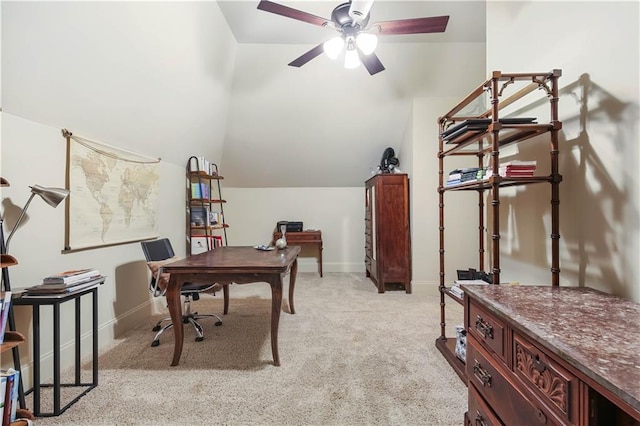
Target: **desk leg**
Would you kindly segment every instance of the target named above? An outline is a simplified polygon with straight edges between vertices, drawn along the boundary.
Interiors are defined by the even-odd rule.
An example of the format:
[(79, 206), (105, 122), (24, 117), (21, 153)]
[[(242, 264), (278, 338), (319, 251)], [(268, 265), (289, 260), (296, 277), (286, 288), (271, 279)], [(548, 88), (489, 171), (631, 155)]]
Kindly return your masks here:
[(323, 277), (323, 249), (322, 242), (319, 246), (319, 267), (320, 277)]
[(289, 292), (289, 306), (291, 314), (295, 314), (294, 301), (294, 289), (296, 280), (297, 272), (297, 257), (293, 263), (290, 271)]
[(227, 315), (228, 313), (229, 299), (229, 285), (224, 283), (223, 288), (223, 298), (224, 300), (223, 315)]
[(272, 353), (275, 366), (280, 366), (280, 363), (278, 349), (278, 335), (279, 321), (282, 302), (282, 288), (283, 274), (277, 274), (271, 278), (270, 283), (272, 291), (272, 306), (271, 329), (271, 339)]
[(174, 337), (174, 354), (171, 366), (174, 366), (178, 365), (180, 359), (183, 346), (184, 332), (182, 317), (182, 311), (180, 291), (184, 281), (179, 279), (179, 275), (174, 273), (171, 275), (165, 296), (173, 325)]
[(92, 381), (93, 386), (98, 386), (98, 293), (96, 287), (92, 292), (92, 340), (93, 338), (92, 347), (92, 354), (93, 366), (92, 364), (93, 372), (93, 383)]
[(60, 339), (60, 304), (56, 302), (53, 306), (54, 317), (53, 330), (54, 337), (53, 338), (53, 412), (55, 416), (60, 414), (61, 401), (60, 397), (61, 385), (61, 378)]
[(76, 386), (81, 384), (81, 326), (80, 322), (81, 314), (81, 304), (80, 297), (75, 299), (75, 384)]
[(34, 415), (36, 416), (40, 415), (40, 393), (41, 389), (40, 354), (40, 305), (34, 305), (33, 308), (33, 376), (34, 374), (33, 383), (33, 397)]

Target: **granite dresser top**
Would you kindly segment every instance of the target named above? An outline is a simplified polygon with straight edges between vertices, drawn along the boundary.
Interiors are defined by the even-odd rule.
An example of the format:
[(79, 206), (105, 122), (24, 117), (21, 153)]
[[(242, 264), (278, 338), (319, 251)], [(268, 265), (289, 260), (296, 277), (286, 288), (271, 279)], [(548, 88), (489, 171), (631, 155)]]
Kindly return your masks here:
[(640, 304), (633, 302), (589, 288), (541, 286), (469, 285), (463, 287), (466, 294), (473, 300), (481, 301), (489, 311), (506, 319), (513, 327), (541, 344), (549, 350), (626, 402), (640, 413)]

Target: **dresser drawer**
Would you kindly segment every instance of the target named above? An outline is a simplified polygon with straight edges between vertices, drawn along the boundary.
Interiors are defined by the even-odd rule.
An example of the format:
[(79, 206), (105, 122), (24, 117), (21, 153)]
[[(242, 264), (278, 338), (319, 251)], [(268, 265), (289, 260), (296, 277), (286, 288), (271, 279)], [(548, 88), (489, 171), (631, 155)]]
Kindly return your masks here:
[(500, 426), (504, 425), (498, 418), (491, 408), (485, 402), (473, 385), (468, 385), (468, 408), (467, 417), (470, 424), (476, 426)]
[(578, 379), (555, 361), (541, 349), (525, 337), (514, 332), (513, 369), (516, 375), (547, 405), (570, 423), (576, 423), (578, 419), (578, 395), (579, 383)]
[(505, 362), (505, 346), (504, 342), (505, 336), (505, 324), (479, 306), (471, 299), (468, 311), (468, 328), (467, 332), (475, 337), (478, 341), (483, 343), (489, 349), (499, 356)]
[[(475, 340), (472, 338), (467, 340), (466, 372), (470, 386), (474, 386), (499, 418), (506, 425), (515, 425), (519, 426), (534, 425), (558, 425), (567, 424), (554, 415), (529, 392), (515, 384), (516, 379), (512, 372), (506, 369), (506, 366), (497, 360)], [(471, 412), (469, 418), (472, 419)]]

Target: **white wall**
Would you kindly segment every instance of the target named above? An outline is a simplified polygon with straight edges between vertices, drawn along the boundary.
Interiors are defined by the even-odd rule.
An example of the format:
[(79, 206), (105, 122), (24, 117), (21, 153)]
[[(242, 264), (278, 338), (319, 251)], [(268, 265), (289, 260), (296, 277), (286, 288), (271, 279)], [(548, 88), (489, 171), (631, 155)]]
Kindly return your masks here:
[[(230, 227), (227, 231), (230, 245), (253, 245), (270, 243), (276, 223), (281, 220), (302, 221), (305, 229), (321, 229), (323, 239), (323, 272), (364, 272), (364, 180), (369, 176), (363, 176), (363, 187), (351, 188), (224, 188), (225, 214)], [(299, 261), (299, 272), (318, 272), (316, 250), (310, 247), (305, 247)]]
[(228, 100), (236, 45), (216, 2), (99, 2), (3, 2), (2, 52), (3, 74), (2, 108), (5, 112), (54, 127), (65, 127), (77, 135), (100, 140), (184, 166), (188, 155), (195, 154), (220, 159), (228, 111)]
[[(420, 289), (421, 284), (433, 285), (439, 284), (440, 261), (439, 252), (439, 234), (438, 153), (438, 130), (437, 119), (452, 108), (461, 98), (470, 92), (469, 81), (480, 81), (484, 79), (484, 61), (480, 59), (471, 63), (468, 80), (461, 82), (462, 91), (459, 96), (432, 98), (417, 98), (414, 102), (414, 132), (415, 138), (413, 146), (414, 166), (412, 194), (412, 239), (414, 288)], [(455, 277), (456, 269), (478, 268), (477, 221), (477, 208), (478, 200), (474, 192), (455, 192), (449, 191), (444, 196), (445, 279), (448, 286)], [(464, 159), (450, 157), (445, 164), (445, 179), (449, 171), (457, 167), (471, 167)]]
[[(501, 70), (507, 72), (525, 72), (548, 71), (554, 68), (562, 69), (559, 109), (563, 127), (561, 134), (560, 173), (565, 177), (560, 187), (561, 285), (576, 285), (593, 287), (640, 302), (639, 222), (639, 199), (640, 181), (637, 173), (639, 162), (638, 135), (640, 81), (639, 2), (555, 2), (543, 1), (487, 2), (487, 70)], [(505, 202), (503, 228), (511, 231), (503, 241), (502, 268), (505, 278), (531, 283), (546, 283), (550, 282), (548, 242), (549, 189), (537, 186)]]
[[(185, 253), (184, 220), (184, 175), (187, 158), (191, 155), (206, 155), (211, 158), (220, 158), (229, 100), (235, 42), (216, 4), (209, 2), (27, 2), (2, 2), (2, 145), (1, 170), (12, 186), (2, 189), (2, 214), (21, 208), (29, 196), (29, 184), (65, 187), (65, 144), (60, 129), (67, 128), (77, 135), (162, 159), (160, 163), (159, 234), (170, 238), (178, 255)], [(27, 212), (30, 218), (11, 240), (10, 252), (21, 262), (10, 270), (12, 288), (18, 289), (38, 284), (45, 275), (72, 268), (97, 267), (108, 279), (99, 290), (99, 335), (101, 347), (164, 304), (160, 299), (152, 299), (147, 289), (149, 277), (139, 242), (66, 254), (61, 253), (64, 242), (64, 206), (53, 209), (36, 197)], [(16, 308), (18, 330), (29, 333), (32, 315), (27, 308)], [(21, 346), (26, 384), (30, 379), (29, 343)], [(73, 360), (68, 354), (72, 337), (66, 332), (62, 335), (63, 359)], [(83, 337), (89, 331), (89, 309), (83, 312)], [(44, 341), (42, 349), (44, 359), (51, 356), (50, 341)], [(63, 308), (63, 321), (70, 321), (71, 304)], [(5, 356), (1, 362), (9, 366), (11, 356)], [(43, 330), (43, 338), (48, 340), (52, 336)], [(43, 315), (43, 327), (48, 319)]]

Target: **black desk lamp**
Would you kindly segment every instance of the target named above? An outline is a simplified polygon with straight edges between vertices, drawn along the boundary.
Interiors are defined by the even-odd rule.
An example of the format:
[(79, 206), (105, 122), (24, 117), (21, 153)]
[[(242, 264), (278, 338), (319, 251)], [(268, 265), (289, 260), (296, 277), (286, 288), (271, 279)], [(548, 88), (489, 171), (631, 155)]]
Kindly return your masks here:
[(21, 223), (31, 202), (35, 195), (39, 195), (46, 203), (55, 208), (69, 195), (70, 191), (60, 188), (43, 187), (38, 185), (30, 186), (31, 190), (31, 195), (27, 202), (23, 208), (21, 213), (17, 220), (6, 241), (3, 253), (7, 253), (9, 244), (12, 237)]

